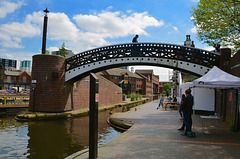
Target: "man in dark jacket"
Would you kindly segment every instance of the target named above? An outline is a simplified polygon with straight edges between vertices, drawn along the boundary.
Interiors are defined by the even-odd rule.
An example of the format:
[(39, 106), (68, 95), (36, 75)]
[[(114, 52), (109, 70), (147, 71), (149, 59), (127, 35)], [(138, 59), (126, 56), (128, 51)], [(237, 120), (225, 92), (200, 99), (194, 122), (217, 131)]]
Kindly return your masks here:
[(138, 40), (137, 40), (139, 36), (137, 35), (133, 38), (132, 42), (134, 43), (138, 43)]
[(191, 132), (192, 119), (191, 115), (192, 116), (193, 109), (192, 111), (193, 103), (193, 99), (191, 95), (191, 91), (190, 90), (186, 90), (185, 93), (186, 96), (183, 102), (182, 106), (183, 116), (184, 122), (186, 126), (186, 130), (185, 131), (182, 135), (186, 136), (188, 132)]

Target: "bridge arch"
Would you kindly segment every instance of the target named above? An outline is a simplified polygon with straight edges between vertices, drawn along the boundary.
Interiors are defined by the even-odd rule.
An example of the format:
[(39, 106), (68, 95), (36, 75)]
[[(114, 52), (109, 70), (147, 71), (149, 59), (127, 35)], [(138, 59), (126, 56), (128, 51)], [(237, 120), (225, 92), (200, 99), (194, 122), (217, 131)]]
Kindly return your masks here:
[(76, 55), (66, 59), (65, 78), (65, 82), (74, 82), (86, 76), (91, 72), (95, 73), (103, 70), (121, 66), (136, 65), (146, 65), (164, 67), (185, 71), (196, 75), (201, 76), (205, 74), (214, 66), (218, 66), (220, 61), (220, 55), (206, 50), (179, 45), (160, 43), (128, 43), (124, 44), (111, 45), (102, 47), (82, 52)]

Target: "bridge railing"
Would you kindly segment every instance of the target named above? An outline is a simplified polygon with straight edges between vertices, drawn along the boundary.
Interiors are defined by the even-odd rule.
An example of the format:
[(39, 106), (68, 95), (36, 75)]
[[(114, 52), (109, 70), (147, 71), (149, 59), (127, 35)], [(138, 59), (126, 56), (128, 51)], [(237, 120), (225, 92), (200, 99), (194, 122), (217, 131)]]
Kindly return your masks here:
[(128, 43), (124, 44), (113, 45), (97, 48), (82, 52), (76, 55), (66, 59), (66, 71), (70, 70), (77, 67), (85, 65), (90, 63), (111, 59), (131, 57), (151, 57), (178, 60), (189, 62), (209, 67), (218, 66), (220, 58), (219, 54), (204, 50), (196, 48), (188, 47), (179, 45), (159, 43)]

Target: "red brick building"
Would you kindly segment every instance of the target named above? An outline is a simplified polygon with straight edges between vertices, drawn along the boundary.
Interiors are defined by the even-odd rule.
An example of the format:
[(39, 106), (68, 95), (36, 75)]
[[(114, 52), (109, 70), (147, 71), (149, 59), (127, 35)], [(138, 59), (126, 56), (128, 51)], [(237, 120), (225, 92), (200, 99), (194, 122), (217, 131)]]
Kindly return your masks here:
[[(145, 75), (144, 76), (148, 79), (146, 80), (150, 82), (148, 83), (147, 81), (146, 86), (146, 92), (147, 90), (146, 94), (158, 94), (159, 92), (159, 76), (154, 75), (153, 70), (136, 70), (135, 72), (139, 74)], [(150, 90), (151, 88), (151, 92)]]
[(8, 69), (4, 71), (4, 79), (2, 84), (0, 84), (4, 86), (3, 87), (2, 89), (11, 89), (13, 87), (17, 87), (19, 92), (19, 88), (28, 89), (30, 89), (31, 77), (31, 76), (30, 72), (28, 72), (17, 70), (13, 68), (8, 68)]
[(152, 84), (150, 79), (143, 75), (137, 72), (134, 72), (143, 78), (143, 95), (152, 95), (153, 93)]
[(146, 95), (142, 92), (144, 92), (144, 79), (143, 77), (138, 75), (138, 74), (133, 73), (126, 69), (114, 68), (112, 69), (106, 70), (101, 72), (100, 74), (107, 79), (115, 84), (119, 86), (123, 89), (123, 93), (128, 94), (128, 95), (132, 93), (137, 93)]

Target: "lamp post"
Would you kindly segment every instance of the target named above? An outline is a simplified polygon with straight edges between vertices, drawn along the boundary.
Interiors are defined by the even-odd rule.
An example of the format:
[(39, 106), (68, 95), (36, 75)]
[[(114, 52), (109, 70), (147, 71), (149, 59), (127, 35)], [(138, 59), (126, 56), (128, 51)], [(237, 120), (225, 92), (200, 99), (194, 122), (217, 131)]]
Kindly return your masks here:
[(44, 21), (43, 28), (43, 32), (42, 47), (42, 54), (45, 54), (46, 50), (46, 40), (47, 28), (47, 24), (48, 18), (47, 13), (49, 12), (47, 8), (43, 11), (45, 12)]

